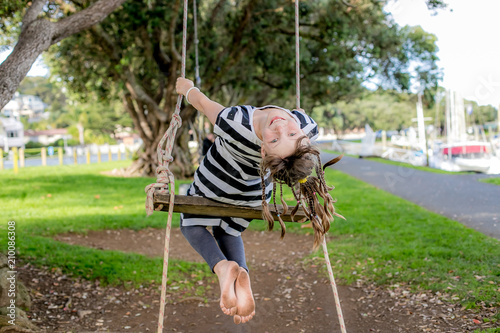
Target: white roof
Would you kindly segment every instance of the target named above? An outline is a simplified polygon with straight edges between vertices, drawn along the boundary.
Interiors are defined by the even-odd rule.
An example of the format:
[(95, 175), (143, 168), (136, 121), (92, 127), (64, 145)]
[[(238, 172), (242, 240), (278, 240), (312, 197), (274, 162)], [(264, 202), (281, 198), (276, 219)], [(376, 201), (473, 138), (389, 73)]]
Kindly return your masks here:
[(19, 110), (20, 108), (19, 102), (15, 100), (11, 100), (5, 105), (4, 109), (7, 110)]
[(5, 130), (7, 131), (8, 130), (12, 131), (17, 130), (23, 130), (24, 128), (23, 124), (19, 121), (16, 120), (12, 118), (0, 118), (0, 123), (4, 129)]

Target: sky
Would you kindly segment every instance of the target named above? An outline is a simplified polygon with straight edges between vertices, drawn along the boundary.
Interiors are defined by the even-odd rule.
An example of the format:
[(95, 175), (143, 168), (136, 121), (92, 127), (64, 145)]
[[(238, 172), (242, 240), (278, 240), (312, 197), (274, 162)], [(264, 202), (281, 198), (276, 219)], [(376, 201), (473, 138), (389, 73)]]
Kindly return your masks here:
[[(439, 84), (448, 89), (454, 90), (469, 100), (475, 101), (480, 105), (492, 105), (499, 108), (500, 102), (500, 22), (499, 18), (500, 8), (500, 0), (444, 0), (449, 5), (447, 9), (437, 11), (437, 15), (432, 15), (433, 11), (428, 10), (424, 0), (390, 0), (386, 8), (398, 25), (420, 25), (424, 30), (437, 36), (438, 54), (440, 60), (438, 64), (443, 70), (444, 74), (443, 81)], [(34, 76), (48, 74), (48, 69), (44, 67), (42, 61), (38, 60), (27, 75)], [(6, 58), (7, 53), (0, 53), (0, 63)]]
[(500, 22), (499, 18), (500, 10), (500, 0), (444, 0), (448, 5), (447, 9), (437, 11), (437, 15), (432, 16), (433, 12), (428, 10), (424, 0), (391, 0), (386, 8), (400, 26), (407, 25), (414, 26), (419, 25), (426, 31), (437, 36), (438, 56), (440, 60), (437, 65), (442, 68), (444, 73), (443, 81), (439, 85), (457, 92), (467, 99), (478, 102), (479, 105), (492, 105), (499, 108), (500, 102)]

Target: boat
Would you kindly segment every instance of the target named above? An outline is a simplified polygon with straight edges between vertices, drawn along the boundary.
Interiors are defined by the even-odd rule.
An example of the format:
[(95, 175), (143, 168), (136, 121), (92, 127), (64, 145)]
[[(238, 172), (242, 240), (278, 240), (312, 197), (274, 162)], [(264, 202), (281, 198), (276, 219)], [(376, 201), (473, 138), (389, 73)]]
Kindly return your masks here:
[(435, 149), (432, 152), (432, 158), (430, 158), (430, 166), (436, 168), (448, 171), (465, 172), (469, 171), (473, 172), (490, 173), (495, 173), (498, 165), (499, 161), (493, 154), (491, 144), (483, 142), (468, 141), (466, 142), (457, 142), (450, 144), (437, 144)]
[[(430, 153), (429, 163), (431, 167), (438, 168), (446, 171), (467, 172), (474, 172), (492, 174), (500, 173), (500, 156), (494, 144), (485, 139), (484, 129), (473, 125), (474, 139), (466, 132), (466, 125), (464, 101), (462, 97), (456, 92), (448, 90), (446, 93), (446, 143), (438, 142), (435, 141), (433, 145), (434, 149)], [(482, 134), (483, 140), (479, 141), (479, 134)]]

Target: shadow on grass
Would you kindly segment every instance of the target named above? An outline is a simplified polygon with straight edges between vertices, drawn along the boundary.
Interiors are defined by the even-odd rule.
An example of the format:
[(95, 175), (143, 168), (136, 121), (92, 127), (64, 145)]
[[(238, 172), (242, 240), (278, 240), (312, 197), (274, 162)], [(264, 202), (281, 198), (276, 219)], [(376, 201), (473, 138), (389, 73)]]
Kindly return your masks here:
[[(94, 249), (76, 245), (71, 245), (48, 238), (30, 235), (24, 235), (18, 244), (19, 255), (28, 260), (34, 265), (60, 268), (64, 274), (72, 276), (81, 276), (93, 280), (98, 280), (104, 285), (123, 285), (133, 287), (161, 282), (163, 261), (161, 257), (153, 258), (138, 254), (115, 251)], [(197, 281), (213, 276), (209, 268), (200, 263), (190, 263), (179, 260), (170, 260), (170, 264), (174, 269), (169, 269), (169, 284), (195, 285)], [(194, 272), (197, 276), (193, 277)]]
[(144, 190), (145, 186), (155, 181), (151, 178), (131, 178), (111, 177), (104, 175), (87, 174), (83, 175), (73, 175), (54, 175), (37, 177), (32, 179), (20, 178), (13, 177), (8, 180), (8, 184), (0, 195), (3, 198), (25, 198), (34, 192), (39, 193), (57, 193), (63, 195), (76, 195), (80, 193), (88, 193), (97, 189), (100, 191), (106, 187), (106, 192), (113, 193), (118, 197), (123, 197), (123, 193), (136, 192), (141, 189)]
[[(56, 234), (68, 232), (75, 232), (84, 234), (91, 230), (122, 229), (126, 228), (134, 230), (138, 230), (150, 227), (153, 228), (165, 228), (167, 221), (167, 213), (155, 212), (151, 217), (146, 217), (146, 213), (124, 214), (125, 213), (108, 214), (104, 214), (97, 212), (95, 214), (89, 213), (68, 216), (64, 216), (59, 218), (35, 217), (31, 218), (29, 224), (25, 228), (21, 223), (17, 228), (17, 233), (45, 236), (52, 236)], [(172, 227), (179, 227), (179, 214), (174, 214), (172, 221)]]

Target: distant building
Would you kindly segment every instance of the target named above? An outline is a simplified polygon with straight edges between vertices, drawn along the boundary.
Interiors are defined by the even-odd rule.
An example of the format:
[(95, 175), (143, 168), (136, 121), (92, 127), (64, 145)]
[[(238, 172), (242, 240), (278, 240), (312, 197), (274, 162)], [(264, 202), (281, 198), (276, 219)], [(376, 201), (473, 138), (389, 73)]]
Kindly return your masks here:
[(48, 118), (48, 112), (44, 112), (47, 106), (38, 96), (30, 95), (20, 95), (17, 91), (13, 97), (2, 110), (3, 116), (8, 117), (13, 117), (17, 118), (21, 116), (26, 117), (31, 122), (39, 121), (39, 120)]
[(20, 104), (17, 100), (13, 99), (9, 101), (2, 110), (2, 115), (5, 117), (19, 117), (19, 110), (21, 109)]
[(118, 141), (116, 142), (122, 143), (127, 146), (131, 146), (138, 145), (142, 144), (142, 140), (138, 134), (134, 133), (133, 134), (133, 129), (129, 127), (122, 128), (121, 126), (117, 126), (117, 128), (113, 137)]
[(60, 139), (68, 139), (72, 137), (68, 133), (67, 129), (51, 129), (49, 130), (40, 130), (38, 131), (34, 130), (30, 130), (24, 131), (24, 142), (25, 144), (30, 141), (40, 143), (44, 145), (49, 145)]
[(6, 151), (12, 147), (24, 147), (24, 136), (23, 138), (24, 131), (24, 127), (22, 123), (14, 118), (6, 118), (0, 117), (0, 147)]

